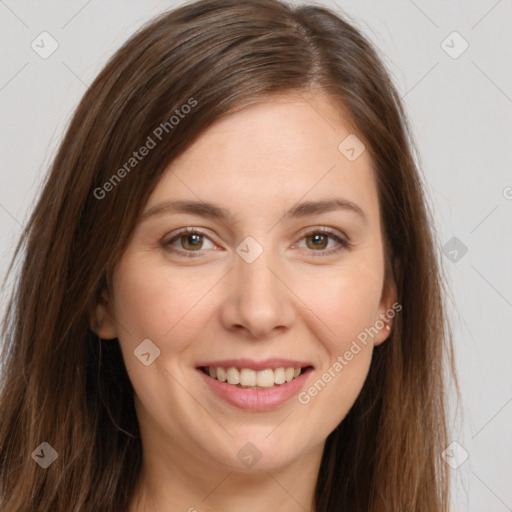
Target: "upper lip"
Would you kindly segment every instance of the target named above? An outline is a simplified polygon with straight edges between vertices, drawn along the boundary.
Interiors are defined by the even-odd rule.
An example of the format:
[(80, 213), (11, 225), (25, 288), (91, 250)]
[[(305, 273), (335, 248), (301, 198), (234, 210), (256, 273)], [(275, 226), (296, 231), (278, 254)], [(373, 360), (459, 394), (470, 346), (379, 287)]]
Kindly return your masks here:
[(237, 359), (231, 359), (211, 361), (201, 363), (196, 367), (221, 367), (226, 368), (233, 367), (241, 369), (246, 368), (255, 370), (274, 369), (282, 367), (286, 368), (290, 367), (299, 368), (304, 368), (312, 365), (307, 362), (282, 358), (271, 358), (257, 361), (249, 358), (239, 358)]

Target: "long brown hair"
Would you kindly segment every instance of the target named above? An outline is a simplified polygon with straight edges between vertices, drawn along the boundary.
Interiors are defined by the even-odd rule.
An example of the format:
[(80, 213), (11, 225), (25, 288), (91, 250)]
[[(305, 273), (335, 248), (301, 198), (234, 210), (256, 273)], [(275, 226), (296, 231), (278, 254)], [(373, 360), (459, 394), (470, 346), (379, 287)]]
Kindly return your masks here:
[[(413, 156), (414, 146), (400, 97), (374, 48), (358, 30), (328, 9), (315, 6), (292, 7), (277, 0), (200, 0), (159, 16), (133, 36), (110, 60), (81, 100), (55, 158), (41, 194), (12, 260), (24, 256), (3, 326), (3, 363), (0, 396), (0, 507), (3, 512), (127, 511), (140, 477), (142, 451), (131, 386), (117, 342), (102, 343), (90, 328), (88, 313), (105, 287), (149, 196), (167, 166), (194, 142), (198, 135), (223, 116), (278, 93), (320, 90), (348, 113), (371, 154), (378, 187), (388, 267), (393, 273), (403, 310), (396, 317), (390, 339), (375, 349), (367, 381), (351, 412), (327, 438), (315, 494), (315, 511), (387, 511), (446, 512), (448, 508), (448, 476), (440, 455), (447, 442), (443, 377), (446, 368), (453, 370), (451, 343), (443, 306), (442, 282), (421, 178)], [(30, 456), (42, 442), (49, 442), (59, 457), (44, 470)], [(142, 158), (132, 162), (133, 152), (147, 143), (150, 136), (156, 145)]]

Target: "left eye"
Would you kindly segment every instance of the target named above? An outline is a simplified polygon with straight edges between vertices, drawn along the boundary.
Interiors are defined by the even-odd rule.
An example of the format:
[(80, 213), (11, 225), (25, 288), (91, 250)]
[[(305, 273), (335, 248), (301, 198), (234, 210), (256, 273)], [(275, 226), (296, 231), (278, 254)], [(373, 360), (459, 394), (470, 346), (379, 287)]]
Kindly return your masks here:
[[(338, 236), (331, 231), (323, 230), (318, 230), (306, 233), (301, 240), (305, 240), (307, 248), (315, 252), (334, 253), (348, 246), (348, 242)], [(329, 244), (329, 240), (333, 240), (338, 247), (333, 249), (332, 247), (328, 250), (326, 250)]]
[[(211, 249), (214, 245), (212, 241), (203, 233), (192, 228), (186, 228), (177, 233), (176, 235), (163, 243), (164, 247), (173, 252), (183, 254), (189, 257), (199, 256), (193, 253), (201, 253), (201, 249)], [(321, 255), (335, 253), (349, 246), (348, 242), (331, 231), (323, 229), (318, 229), (305, 234), (300, 240), (306, 240), (306, 248)], [(328, 248), (330, 239), (335, 242), (335, 248)], [(205, 241), (207, 241), (212, 245), (209, 247), (205, 247)], [(178, 242), (181, 247), (175, 247)]]

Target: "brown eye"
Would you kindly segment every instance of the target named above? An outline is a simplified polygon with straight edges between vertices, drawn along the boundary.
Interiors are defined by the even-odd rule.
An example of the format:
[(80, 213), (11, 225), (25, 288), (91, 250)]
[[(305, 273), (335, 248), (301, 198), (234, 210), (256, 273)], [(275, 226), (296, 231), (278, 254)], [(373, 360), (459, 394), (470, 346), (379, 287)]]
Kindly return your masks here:
[(192, 228), (187, 228), (180, 231), (170, 238), (162, 242), (162, 246), (167, 250), (171, 252), (186, 256), (200, 256), (206, 249), (215, 248), (213, 243), (204, 233)]
[(203, 242), (203, 235), (197, 234), (187, 234), (179, 236), (179, 239), (181, 243), (181, 247), (186, 250), (197, 250), (202, 248)]
[[(349, 241), (341, 237), (331, 230), (324, 228), (320, 228), (305, 234), (301, 240), (301, 241), (305, 240), (306, 249), (314, 256), (326, 256), (333, 255), (344, 249), (348, 249), (351, 245)], [(335, 243), (330, 245), (331, 241)]]
[(308, 248), (315, 250), (319, 249), (323, 249), (327, 248), (329, 236), (322, 233), (315, 233), (305, 236), (306, 240), (311, 240), (311, 244), (307, 243)]

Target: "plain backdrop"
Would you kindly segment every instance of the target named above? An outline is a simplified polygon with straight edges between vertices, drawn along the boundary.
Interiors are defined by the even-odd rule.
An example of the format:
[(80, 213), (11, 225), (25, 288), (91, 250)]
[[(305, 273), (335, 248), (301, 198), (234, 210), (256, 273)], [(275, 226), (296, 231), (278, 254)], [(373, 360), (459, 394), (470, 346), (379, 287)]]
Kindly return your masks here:
[[(466, 461), (453, 470), (453, 511), (500, 512), (512, 511), (512, 345), (511, 341), (512, 281), (512, 164), (512, 4), (510, 0), (493, 1), (345, 1), (315, 2), (345, 13), (377, 46), (401, 94), (412, 123), (435, 220), (440, 256), (448, 277), (455, 346), (462, 396), (458, 407), (452, 406), (451, 441), (456, 441), (455, 456)], [(183, 2), (151, 0), (113, 1), (32, 1), (0, 0), (0, 166), (1, 280), (5, 274), (14, 247), (74, 107), (103, 65), (130, 35), (152, 17)], [(46, 31), (59, 47), (45, 60), (30, 45), (39, 41)], [(46, 39), (45, 49), (51, 48), (52, 39)]]

